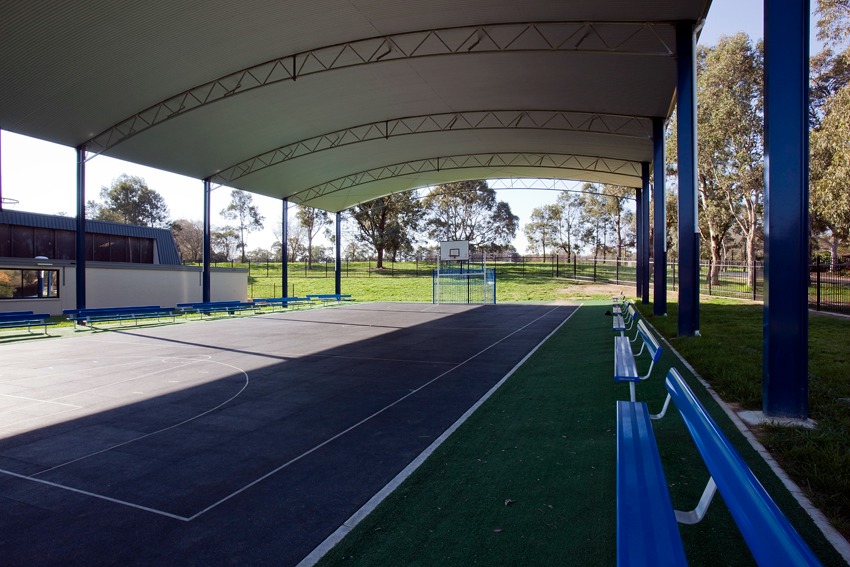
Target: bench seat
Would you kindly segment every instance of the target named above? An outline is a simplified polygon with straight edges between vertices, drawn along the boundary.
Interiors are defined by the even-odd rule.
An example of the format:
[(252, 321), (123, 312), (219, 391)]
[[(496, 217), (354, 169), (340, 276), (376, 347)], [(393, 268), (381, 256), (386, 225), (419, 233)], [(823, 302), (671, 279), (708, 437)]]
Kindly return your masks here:
[(617, 565), (622, 566), (687, 565), (686, 559), (673, 507), (646, 404), (641, 402), (618, 401), (616, 406), (617, 418), (617, 464), (616, 480), (617, 514)]
[(264, 298), (254, 299), (253, 302), (257, 307), (270, 306), (274, 307), (277, 306), (285, 307), (291, 305), (298, 305), (310, 303), (311, 300), (306, 297), (281, 297), (277, 298)]
[(226, 312), (229, 315), (233, 315), (237, 312), (253, 310), (256, 313), (259, 308), (254, 302), (228, 301), (220, 302), (205, 302), (185, 303), (177, 304), (176, 308), (182, 313), (197, 313), (202, 316), (205, 314), (220, 313)]
[[(641, 349), (636, 353), (633, 352), (630, 339), (624, 334), (614, 337), (614, 381), (618, 383), (628, 382), (630, 387), (630, 401), (636, 401), (635, 383), (648, 379), (652, 372), (654, 365), (661, 357), (662, 349), (659, 342), (649, 330), (643, 320), (638, 320), (636, 337), (640, 337), (642, 341)], [(637, 365), (636, 360), (646, 349), (652, 360), (646, 374), (640, 375)]]
[(175, 308), (152, 306), (130, 306), (126, 307), (71, 309), (62, 311), (76, 326), (80, 324), (92, 324), (100, 322), (117, 322), (122, 325), (124, 321), (134, 321), (137, 325), (139, 320), (148, 319), (159, 319), (171, 317), (173, 322), (176, 318)]
[(0, 329), (5, 329), (26, 328), (28, 332), (32, 332), (32, 327), (42, 327), (44, 334), (47, 334), (47, 326), (56, 324), (53, 322), (49, 322), (50, 314), (35, 314), (31, 312), (13, 312), (0, 314)]
[(313, 300), (322, 302), (343, 301), (352, 299), (350, 294), (309, 294), (306, 296), (309, 300)]

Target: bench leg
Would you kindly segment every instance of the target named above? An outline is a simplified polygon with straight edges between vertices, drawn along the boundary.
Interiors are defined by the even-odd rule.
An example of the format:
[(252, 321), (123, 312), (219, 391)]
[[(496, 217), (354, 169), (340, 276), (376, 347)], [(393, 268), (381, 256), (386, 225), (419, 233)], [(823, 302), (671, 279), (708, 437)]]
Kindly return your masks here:
[(698, 523), (703, 519), (716, 492), (717, 488), (712, 476), (710, 477), (698, 504), (695, 509), (688, 511), (674, 510), (677, 522), (683, 524), (692, 525)]
[(671, 401), (671, 396), (668, 392), (662, 410), (657, 414), (651, 414), (650, 419), (654, 420), (658, 420), (662, 419), (665, 415)]
[(632, 402), (636, 402), (636, 387), (635, 382), (629, 382), (630, 394), (630, 401)]

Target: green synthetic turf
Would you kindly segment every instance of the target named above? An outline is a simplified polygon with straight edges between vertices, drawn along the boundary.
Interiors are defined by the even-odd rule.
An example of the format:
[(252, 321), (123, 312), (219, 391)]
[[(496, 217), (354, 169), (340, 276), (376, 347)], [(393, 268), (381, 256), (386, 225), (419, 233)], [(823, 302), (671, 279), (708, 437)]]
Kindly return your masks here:
[[(628, 399), (628, 384), (613, 384), (613, 337), (607, 303), (583, 307), (546, 343), (406, 481), (323, 558), (319, 565), (429, 566), (478, 565), (612, 565), (616, 563), (615, 440), (615, 399)], [(767, 488), (827, 566), (844, 564), (761, 458), (753, 450), (722, 411), (667, 349), (649, 381), (637, 385), (637, 396), (657, 412), (666, 396), (662, 378), (670, 366), (675, 364)], [(696, 505), (708, 475), (676, 410), (672, 407), (665, 419), (653, 424), (675, 507), (688, 510)], [(734, 522), (718, 496), (702, 524), (680, 527), (690, 565), (746, 565), (754, 563)]]

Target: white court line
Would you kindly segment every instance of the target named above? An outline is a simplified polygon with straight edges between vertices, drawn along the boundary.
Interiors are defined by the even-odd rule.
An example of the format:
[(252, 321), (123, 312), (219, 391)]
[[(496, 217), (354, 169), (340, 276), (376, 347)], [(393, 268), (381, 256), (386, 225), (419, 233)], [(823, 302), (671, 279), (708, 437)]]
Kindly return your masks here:
[[(79, 409), (83, 406), (58, 402), (50, 400), (46, 400), (8, 394), (0, 394), (0, 397), (12, 398), (40, 403), (59, 405)], [(1, 414), (6, 412), (0, 412)]]
[(201, 413), (175, 424), (160, 429), (111, 446), (79, 457), (61, 464), (34, 473), (28, 478), (31, 478), (66, 466), (138, 441), (164, 432), (182, 426), (221, 408), (235, 399), (244, 392), (250, 382), (249, 375), (242, 369), (229, 364), (215, 361), (195, 361), (198, 362), (209, 362), (231, 368), (243, 374), (245, 378), (242, 387), (231, 397), (217, 405)]
[(417, 388), (344, 430), (312, 448), (247, 484), (188, 518), (193, 520), (226, 502), (236, 496), (274, 475), (291, 465), (315, 452), (381, 414), (424, 389), (428, 386), (474, 359), (558, 309), (560, 307), (556, 307), (512, 332), (444, 372)]
[(368, 501), (337, 529), (304, 558), (295, 567), (312, 567), (329, 551), (364, 519), (417, 469), (421, 466), (430, 455), (444, 442), (484, 403), (544, 344), (585, 304), (581, 304), (529, 352), (498, 382), (489, 390), (452, 425)]
[(53, 487), (98, 499), (141, 510), (182, 521), (187, 522), (189, 518), (126, 501), (113, 498), (103, 495), (86, 491), (68, 486), (40, 479), (35, 478), (6, 470), (0, 469), (0, 474), (4, 474), (13, 477)]

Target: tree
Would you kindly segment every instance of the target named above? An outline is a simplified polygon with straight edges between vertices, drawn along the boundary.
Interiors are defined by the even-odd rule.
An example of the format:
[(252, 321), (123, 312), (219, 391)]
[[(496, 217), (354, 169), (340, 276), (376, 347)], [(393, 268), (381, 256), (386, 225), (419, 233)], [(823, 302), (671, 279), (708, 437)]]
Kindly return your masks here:
[(529, 243), (529, 249), (533, 252), (542, 251), (545, 260), (547, 245), (551, 247), (555, 246), (558, 238), (561, 210), (557, 204), (549, 204), (533, 208), (529, 221), (524, 227), (524, 232)]
[(578, 244), (580, 238), (582, 205), (579, 195), (569, 192), (563, 192), (558, 195), (556, 205), (560, 211), (557, 217), (557, 234), (556, 245), (566, 253), (568, 262), (571, 258), (571, 254), (576, 253), (580, 248)]
[(850, 0), (818, 0), (818, 6), (817, 11), (819, 18), (817, 22), (818, 30), (817, 38), (829, 45), (837, 45), (850, 38)]
[(233, 253), (240, 241), (238, 233), (234, 227), (228, 226), (211, 233), (211, 246), (218, 257), (225, 261), (231, 261), (233, 258)]
[(583, 187), (583, 192), (580, 198), (581, 206), (581, 222), (584, 229), (581, 236), (583, 243), (593, 247), (595, 261), (601, 253), (604, 260), (607, 253), (607, 233), (610, 222), (609, 210), (606, 206), (606, 200), (599, 187), (587, 182)]
[(322, 229), (330, 225), (332, 222), (327, 211), (304, 206), (299, 206), (296, 216), (300, 225), (304, 230), (304, 235), (307, 241), (307, 253), (308, 269), (312, 268), (313, 254), (313, 241)]
[(445, 184), (437, 187), (422, 201), (428, 213), (427, 224), (429, 237), (437, 241), (468, 240), (473, 249), (496, 249), (509, 244), (516, 234), (519, 218), (513, 214), (508, 203), (497, 200), (495, 190), (489, 188), (485, 181), (478, 180)]
[(369, 243), (377, 253), (376, 269), (382, 269), (385, 250), (391, 254), (394, 262), (398, 252), (404, 250), (412, 250), (415, 243), (415, 236), (419, 228), (424, 212), (416, 190), (387, 196), (351, 208), (351, 217), (355, 221), (358, 231), (356, 237), (359, 241)]
[(219, 213), (228, 220), (236, 220), (238, 223), (239, 241), (238, 246), (241, 251), (241, 261), (246, 263), (246, 232), (251, 232), (262, 229), (264, 218), (260, 213), (258, 208), (254, 205), (252, 196), (247, 192), (236, 189), (231, 191), (231, 201), (229, 205)]
[(86, 216), (96, 220), (103, 220), (128, 224), (156, 227), (163, 227), (167, 226), (169, 211), (164, 199), (160, 194), (148, 187), (144, 179), (137, 176), (123, 174), (114, 180), (109, 187), (102, 187), (100, 193), (103, 204), (99, 204), (93, 201), (88, 201), (86, 207)]
[(838, 248), (840, 243), (845, 242), (850, 238), (850, 180), (850, 110), (850, 85), (847, 85), (829, 99), (821, 127), (811, 133), (811, 179), (810, 197), (813, 228), (824, 234), (831, 256), (831, 263), (834, 269), (838, 261)]
[(182, 259), (185, 262), (203, 262), (204, 229), (202, 221), (193, 221), (185, 219), (179, 219), (172, 222), (170, 227)]
[[(734, 222), (744, 236), (747, 265), (753, 267), (756, 257), (755, 247), (763, 221), (764, 193), (763, 138), (763, 45), (754, 46), (746, 34), (740, 33), (730, 37), (722, 37), (715, 47), (701, 50), (701, 63), (698, 67), (698, 97), (701, 102), (698, 113), (700, 185), (706, 201), (723, 198)], [(717, 282), (723, 239), (728, 228), (723, 225), (728, 216), (715, 211), (707, 204), (709, 214), (719, 217), (716, 224), (718, 230), (712, 236), (712, 283)], [(751, 288), (755, 283), (755, 270), (748, 270), (748, 284)]]
[[(848, 135), (850, 104), (850, 48), (845, 44), (850, 37), (850, 0), (818, 0), (818, 37), (826, 42), (828, 48), (811, 59), (810, 90), (811, 94), (810, 123), (810, 210), (813, 242), (822, 241), (830, 252), (832, 270), (838, 265), (839, 246), (850, 238), (850, 202), (848, 182), (850, 171), (850, 141)], [(831, 48), (843, 48), (836, 55)]]

